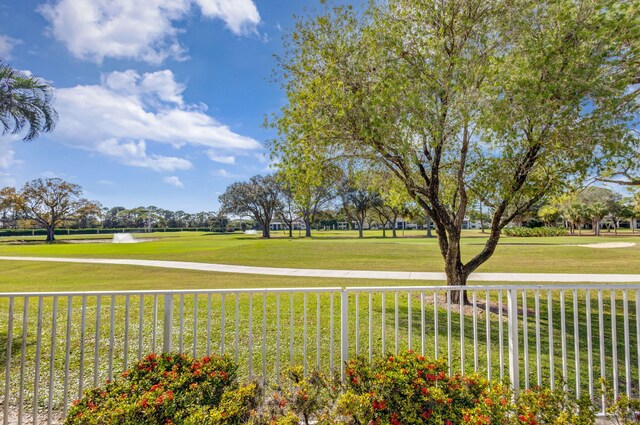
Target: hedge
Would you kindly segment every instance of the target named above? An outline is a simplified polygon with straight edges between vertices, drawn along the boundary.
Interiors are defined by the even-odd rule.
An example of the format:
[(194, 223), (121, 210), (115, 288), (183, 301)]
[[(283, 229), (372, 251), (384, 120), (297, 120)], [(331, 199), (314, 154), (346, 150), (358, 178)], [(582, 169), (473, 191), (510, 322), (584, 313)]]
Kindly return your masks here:
[(510, 228), (506, 228), (502, 231), (506, 236), (519, 237), (546, 237), (565, 236), (568, 232), (566, 228), (558, 227), (536, 227), (532, 228), (526, 227), (512, 227)]

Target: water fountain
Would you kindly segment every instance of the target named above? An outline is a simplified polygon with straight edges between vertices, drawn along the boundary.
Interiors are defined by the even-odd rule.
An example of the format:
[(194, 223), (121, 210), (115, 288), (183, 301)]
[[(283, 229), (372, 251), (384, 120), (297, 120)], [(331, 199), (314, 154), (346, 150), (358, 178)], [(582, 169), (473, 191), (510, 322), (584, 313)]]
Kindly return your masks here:
[(138, 241), (132, 237), (133, 236), (129, 233), (115, 233), (112, 239), (112, 243), (137, 243)]

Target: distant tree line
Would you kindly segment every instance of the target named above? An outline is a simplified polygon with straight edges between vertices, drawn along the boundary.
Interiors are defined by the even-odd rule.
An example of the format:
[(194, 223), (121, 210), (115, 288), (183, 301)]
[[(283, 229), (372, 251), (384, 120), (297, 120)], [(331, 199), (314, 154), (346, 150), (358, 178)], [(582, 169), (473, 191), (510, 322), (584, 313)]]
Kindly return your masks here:
[(561, 226), (568, 228), (570, 233), (580, 235), (585, 228), (592, 230), (595, 235), (600, 235), (603, 229), (616, 234), (622, 223), (628, 223), (632, 230), (636, 228), (637, 219), (640, 215), (640, 191), (633, 196), (626, 196), (607, 188), (591, 186), (583, 189), (569, 192), (558, 196), (552, 197), (547, 201), (534, 206), (528, 211), (518, 216), (514, 222), (518, 225), (529, 227), (536, 227), (540, 226), (557, 227)]
[[(286, 174), (279, 170), (275, 175), (255, 176), (248, 180), (231, 184), (219, 198), (221, 215), (248, 218), (266, 239), (271, 236), (270, 223), (278, 222), (291, 238), (295, 229), (305, 229), (305, 236), (311, 236), (313, 229), (329, 228), (334, 230), (339, 224), (358, 231), (361, 238), (367, 228), (382, 229), (385, 238), (389, 229), (393, 237), (397, 237), (397, 224), (399, 220), (409, 221), (417, 227), (425, 228), (431, 236), (430, 219), (408, 195), (397, 178), (383, 170), (359, 170), (334, 168), (333, 178), (324, 180), (323, 184), (314, 186), (314, 192), (309, 197), (308, 187), (288, 180)], [(640, 192), (632, 196), (625, 196), (608, 188), (591, 186), (576, 190), (570, 190), (536, 203), (515, 215), (511, 225), (517, 227), (566, 227), (570, 234), (582, 234), (582, 229), (589, 229), (599, 236), (603, 228), (616, 234), (623, 224), (635, 230), (640, 212)], [(485, 232), (490, 222), (494, 207), (483, 202), (481, 196), (476, 196), (471, 202), (465, 218)]]
[[(45, 229), (47, 233), (47, 241), (55, 241), (55, 230), (59, 228), (78, 229), (98, 228), (109, 229), (125, 229), (136, 228), (148, 231), (166, 228), (206, 228), (216, 231), (227, 231), (234, 224), (226, 216), (213, 212), (187, 213), (183, 211), (172, 211), (152, 206), (127, 209), (123, 207), (104, 208), (98, 201), (93, 201), (82, 197), (82, 189), (79, 185), (65, 181), (59, 178), (39, 179), (28, 182), (21, 188), (7, 187), (0, 189), (0, 229)], [(246, 224), (237, 223), (239, 227), (247, 227)]]
[(322, 168), (324, 175), (310, 183), (297, 173), (287, 174), (283, 169), (272, 175), (255, 176), (246, 181), (232, 183), (218, 199), (221, 205), (220, 214), (241, 218), (248, 218), (254, 222), (264, 238), (271, 237), (271, 223), (280, 222), (283, 228), (291, 238), (295, 228), (304, 229), (306, 238), (312, 236), (313, 229), (329, 228), (334, 229), (340, 225), (359, 231), (359, 237), (363, 237), (365, 228), (381, 228), (385, 237), (390, 229), (393, 237), (397, 237), (396, 224), (399, 219), (409, 219), (418, 224), (423, 225), (429, 221), (417, 205), (402, 188), (399, 180), (385, 170), (357, 169), (348, 165), (342, 167), (336, 164)]

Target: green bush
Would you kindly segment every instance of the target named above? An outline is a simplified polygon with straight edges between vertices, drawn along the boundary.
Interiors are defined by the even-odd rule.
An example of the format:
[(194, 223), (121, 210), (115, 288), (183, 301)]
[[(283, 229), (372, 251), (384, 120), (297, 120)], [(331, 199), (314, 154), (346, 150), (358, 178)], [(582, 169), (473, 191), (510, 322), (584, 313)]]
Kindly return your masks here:
[(502, 231), (506, 236), (519, 237), (548, 237), (563, 236), (567, 235), (567, 229), (560, 227), (536, 227), (532, 228), (526, 227), (512, 227), (510, 228), (506, 228)]
[(166, 425), (173, 424), (235, 424), (244, 423), (249, 416), (250, 409), (258, 403), (259, 391), (256, 385), (238, 386), (236, 377), (237, 365), (226, 356), (217, 356), (194, 359), (184, 355), (167, 354), (161, 355), (150, 354), (130, 369), (122, 373), (121, 377), (103, 387), (90, 390), (82, 399), (74, 402), (65, 421), (65, 425), (132, 424)]
[(410, 352), (377, 359), (371, 365), (367, 358), (360, 357), (350, 361), (346, 366), (346, 382), (330, 380), (316, 373), (310, 374), (308, 379), (302, 379), (300, 370), (294, 369), (287, 372), (289, 378), (248, 422), (253, 425), (293, 425), (297, 420), (308, 425), (313, 418), (320, 425), (350, 424), (357, 425), (398, 425), (402, 424), (451, 425), (465, 424), (470, 425), (590, 425), (595, 423), (594, 408), (588, 399), (577, 401), (563, 392), (538, 389), (526, 391), (516, 398), (507, 383), (491, 382), (478, 375), (449, 374), (446, 360), (431, 361)]
[(349, 419), (349, 423), (390, 424), (441, 424), (446, 425), (466, 423), (475, 424), (509, 424), (509, 415), (512, 409), (512, 395), (508, 386), (500, 383), (492, 385), (484, 378), (477, 375), (449, 375), (446, 360), (431, 361), (409, 352), (404, 354), (378, 359), (371, 366), (366, 359), (359, 358), (350, 362), (346, 370), (347, 378), (345, 393), (339, 397), (336, 404), (336, 414)]
[[(264, 398), (261, 387), (255, 383), (238, 385), (236, 377), (237, 366), (227, 357), (208, 357), (192, 359), (184, 355), (149, 355), (113, 382), (90, 391), (70, 409), (64, 425), (146, 425), (295, 425), (316, 423), (320, 425), (352, 424), (357, 425), (396, 425), (405, 424), (428, 425), (595, 425), (595, 408), (588, 396), (578, 400), (561, 390), (554, 391), (544, 388), (525, 390), (516, 397), (506, 382), (490, 382), (479, 375), (449, 375), (446, 360), (428, 360), (410, 351), (396, 356), (379, 357), (371, 364), (364, 356), (353, 359), (345, 365), (346, 378), (344, 382), (312, 371), (306, 378), (300, 366), (285, 371), (282, 386), (274, 388), (271, 396)], [(620, 424), (640, 424), (640, 401), (622, 396), (614, 400), (610, 389), (604, 396), (613, 402), (606, 404), (609, 418)]]

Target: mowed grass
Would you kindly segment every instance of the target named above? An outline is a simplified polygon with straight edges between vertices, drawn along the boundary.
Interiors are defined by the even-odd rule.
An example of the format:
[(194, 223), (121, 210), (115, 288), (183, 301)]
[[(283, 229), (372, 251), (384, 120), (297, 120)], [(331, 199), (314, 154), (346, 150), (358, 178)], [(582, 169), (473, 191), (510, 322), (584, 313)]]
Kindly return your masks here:
[[(316, 232), (314, 237), (289, 239), (281, 233), (274, 233), (274, 239), (265, 240), (257, 236), (236, 233), (226, 235), (190, 232), (141, 234), (134, 236), (158, 238), (152, 241), (135, 244), (81, 243), (64, 243), (70, 237), (60, 237), (60, 243), (47, 245), (42, 243), (9, 244), (9, 238), (0, 238), (0, 256), (31, 256), (151, 259), (278, 267), (361, 270), (420, 271), (443, 271), (443, 262), (436, 240), (424, 238), (424, 231), (406, 231), (404, 238), (382, 238), (380, 230), (365, 232), (366, 237), (362, 239), (355, 237), (355, 232), (329, 232)], [(493, 257), (477, 271), (482, 272), (597, 273), (640, 273), (640, 234), (625, 233), (619, 236), (606, 233), (602, 237), (586, 236), (543, 238), (503, 238)], [(486, 236), (477, 231), (465, 231), (463, 239), (463, 259), (467, 260), (482, 249)], [(635, 247), (612, 249), (595, 249), (576, 245), (582, 245), (603, 242), (637, 242)]]
[[(16, 403), (21, 379), (25, 389), (24, 404), (32, 404), (35, 380), (41, 384), (37, 404), (45, 408), (49, 402), (58, 410), (78, 395), (79, 381), (85, 389), (119, 373), (141, 354), (162, 349), (163, 297), (144, 296), (141, 310), (139, 296), (130, 296), (128, 309), (125, 296), (101, 296), (99, 310), (96, 297), (58, 297), (55, 316), (53, 297), (43, 297), (41, 310), (38, 297), (30, 298), (26, 325), (23, 329), (23, 299), (15, 299), (13, 321), (10, 399)], [(139, 244), (65, 243), (66, 237), (51, 245), (34, 242), (12, 245), (11, 240), (36, 238), (0, 239), (0, 256), (30, 256), (155, 259), (263, 266), (363, 270), (442, 271), (442, 260), (435, 239), (426, 239), (423, 232), (405, 232), (405, 238), (381, 238), (381, 232), (370, 231), (364, 239), (355, 238), (355, 232), (317, 232), (315, 237), (289, 239), (278, 233), (271, 241), (244, 234), (223, 235), (188, 232), (135, 235), (157, 239)], [(338, 315), (331, 316), (331, 295), (308, 294), (306, 306), (303, 294), (294, 295), (292, 310), (289, 292), (281, 293), (279, 312), (277, 296), (260, 294), (238, 296), (237, 323), (234, 293), (226, 296), (224, 321), (221, 296), (199, 295), (174, 296), (172, 348), (192, 352), (195, 340), (195, 354), (201, 355), (221, 350), (224, 322), (226, 352), (238, 358), (243, 376), (262, 374), (263, 356), (268, 379), (274, 382), (278, 366), (306, 363), (311, 370), (318, 362), (324, 370), (339, 368), (340, 338)], [(473, 353), (477, 350), (479, 371), (490, 367), (494, 378), (506, 375), (508, 366), (506, 312), (500, 321), (496, 293), (492, 293), (488, 343), (486, 313), (481, 307), (474, 316), (464, 316), (464, 335), (461, 328), (459, 311), (453, 306), (449, 327), (447, 306), (427, 303), (421, 312), (419, 293), (411, 294), (412, 314), (408, 312), (409, 294), (400, 291), (397, 318), (393, 291), (388, 293), (384, 308), (380, 292), (373, 295), (370, 311), (367, 294), (349, 297), (349, 340), (350, 356), (358, 352), (368, 354), (370, 340), (373, 354), (409, 348), (409, 327), (414, 350), (421, 351), (423, 331), (426, 354), (450, 355), (453, 370), (460, 369), (463, 357), (466, 372), (474, 370)], [(603, 327), (599, 326), (595, 290), (591, 295), (591, 308), (587, 308), (582, 290), (577, 308), (579, 365), (575, 363), (574, 313), (571, 290), (566, 293), (566, 320), (564, 333), (561, 324), (559, 291), (552, 293), (552, 329), (549, 333), (548, 302), (543, 292), (540, 307), (540, 358), (537, 357), (533, 291), (526, 296), (529, 317), (526, 336), (520, 330), (521, 351), (528, 344), (530, 383), (536, 383), (538, 361), (544, 378), (551, 377), (549, 335), (553, 335), (554, 373), (562, 373), (562, 360), (566, 357), (566, 374), (573, 388), (577, 375), (584, 392), (590, 376), (595, 383), (599, 375), (600, 340), (604, 341), (605, 375), (611, 381), (616, 373), (621, 390), (629, 378), (635, 394), (639, 384), (636, 315), (636, 292), (628, 292), (629, 306), (625, 315), (622, 309), (624, 295), (621, 290), (614, 294), (615, 307), (605, 290), (603, 308)], [(421, 285), (419, 281), (311, 278), (249, 275), (114, 265), (0, 261), (0, 292), (280, 288)], [(640, 237), (628, 234), (617, 237), (504, 238), (493, 258), (479, 271), (564, 273), (640, 273)], [(481, 250), (485, 236), (470, 230), (463, 239), (465, 259)], [(0, 301), (0, 346), (8, 346), (9, 299), (3, 297)], [(636, 247), (617, 249), (594, 249), (570, 245), (619, 241), (639, 243)], [(587, 369), (587, 310), (591, 315), (593, 369)], [(39, 374), (35, 371), (38, 337), (41, 345)], [(625, 357), (625, 329), (629, 331), (630, 358)], [(333, 293), (334, 313), (339, 313), (340, 293)], [(6, 350), (0, 350), (0, 370), (6, 368)], [(21, 376), (20, 359), (24, 353), (26, 372)], [(70, 346), (65, 345), (67, 328), (70, 335)], [(369, 335), (369, 310), (371, 314), (372, 331)], [(71, 377), (65, 388), (66, 369)], [(565, 347), (561, 344), (563, 334), (567, 336)], [(451, 352), (446, 340), (451, 334)], [(425, 327), (420, 326), (424, 310)], [(445, 282), (426, 282), (434, 286)]]
[[(84, 390), (116, 377), (142, 355), (163, 350), (166, 296), (147, 294), (142, 298), (136, 295), (29, 297), (24, 327), (24, 298), (15, 298), (11, 317), (8, 298), (0, 298), (0, 344), (6, 348), (9, 338), (7, 321), (12, 320), (9, 400), (18, 404), (22, 385), (24, 405), (32, 406), (36, 381), (39, 385), (38, 406), (45, 410), (50, 403), (55, 410), (61, 410)], [(200, 356), (223, 351), (239, 361), (241, 378), (262, 377), (275, 384), (279, 372), (290, 364), (305, 365), (308, 370), (338, 371), (340, 367), (340, 288), (330, 293), (267, 293), (257, 290), (252, 294), (244, 293), (172, 295), (172, 350)], [(526, 292), (526, 335), (522, 293), (518, 293), (521, 385), (538, 383), (538, 364), (543, 382), (548, 382), (553, 371), (558, 387), (564, 374), (571, 392), (578, 386), (584, 394), (591, 388), (597, 393), (601, 372), (610, 383), (616, 381), (623, 392), (628, 380), (634, 396), (638, 394), (638, 365), (637, 292), (631, 291), (626, 294), (617, 290), (612, 301), (609, 291), (604, 291), (602, 309), (598, 306), (598, 291), (591, 291), (588, 305), (585, 290), (577, 291), (574, 305), (572, 290), (564, 292), (565, 312), (561, 308), (559, 291), (540, 291), (536, 309), (535, 290)], [(490, 373), (493, 379), (508, 377), (507, 291), (488, 293), (490, 309), (487, 315), (485, 290), (477, 293), (475, 309), (467, 306), (464, 316), (456, 304), (448, 308), (444, 291), (438, 291), (437, 309), (433, 301), (434, 292), (426, 287), (417, 291), (386, 291), (384, 300), (380, 291), (349, 294), (348, 302), (348, 356), (393, 353), (408, 349), (449, 358), (452, 371)], [(0, 356), (0, 376), (3, 383), (8, 351), (2, 349)], [(600, 370), (600, 358), (604, 358), (604, 370)], [(4, 397), (4, 386), (0, 386), (0, 396)], [(590, 330), (591, 336), (590, 350), (587, 335)], [(625, 349), (626, 336), (631, 350)]]

